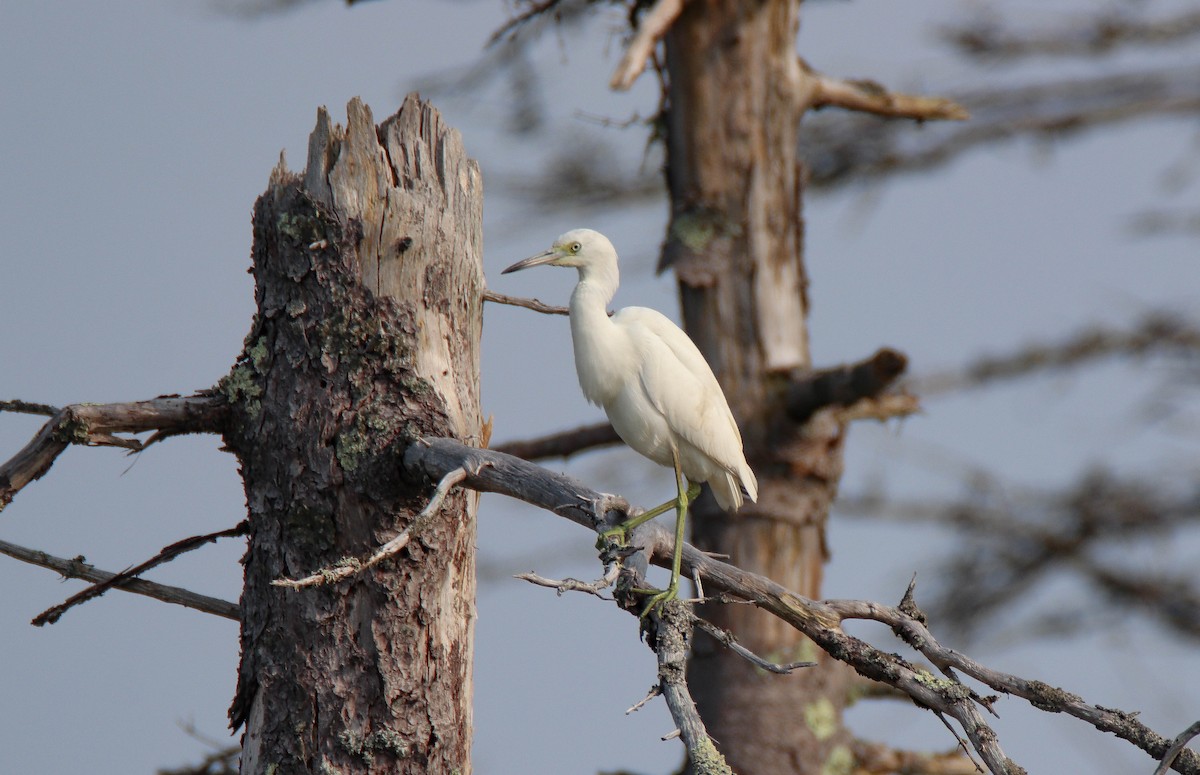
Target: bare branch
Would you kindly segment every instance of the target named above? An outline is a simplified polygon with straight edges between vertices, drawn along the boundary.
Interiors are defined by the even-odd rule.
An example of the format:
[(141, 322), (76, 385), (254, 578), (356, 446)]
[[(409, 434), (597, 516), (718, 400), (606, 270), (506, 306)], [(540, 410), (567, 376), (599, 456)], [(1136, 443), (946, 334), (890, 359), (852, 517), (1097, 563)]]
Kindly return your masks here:
[(653, 53), (655, 46), (666, 34), (674, 22), (682, 12), (686, 0), (657, 0), (650, 10), (638, 21), (635, 33), (610, 81), (610, 88), (623, 91), (629, 89), (637, 78), (644, 70)]
[(136, 439), (117, 437), (117, 433), (136, 433), (153, 430), (177, 433), (218, 432), (225, 417), (227, 408), (223, 397), (212, 395), (195, 395), (187, 397), (166, 396), (140, 402), (105, 404), (74, 404), (57, 411), (32, 440), (18, 453), (0, 466), (0, 512), (24, 486), (46, 474), (59, 454), (71, 444), (121, 446), (137, 451), (145, 446)]
[(394, 556), (404, 549), (413, 537), (419, 534), (437, 512), (450, 490), (467, 477), (467, 472), (461, 468), (447, 472), (442, 478), (425, 508), (417, 514), (406, 528), (382, 546), (367, 559), (345, 558), (333, 567), (321, 569), (309, 576), (297, 580), (283, 578), (272, 581), (272, 585), (293, 589), (330, 584), (358, 574)]
[(1002, 86), (950, 96), (971, 112), (972, 120), (965, 123), (943, 123), (924, 125), (918, 133), (901, 124), (868, 116), (833, 113), (809, 117), (800, 138), (800, 150), (808, 169), (811, 186), (826, 187), (903, 172), (932, 169), (977, 146), (1023, 136), (1050, 137), (1149, 116), (1196, 114), (1200, 109), (1200, 89), (1194, 65), (1050, 82), (1032, 86)]
[[(1170, 745), (1168, 741), (1139, 722), (1135, 714), (1088, 704), (1076, 695), (1038, 681), (1022, 678), (986, 668), (971, 658), (941, 645), (923, 624), (897, 609), (867, 601), (824, 601), (844, 619), (858, 618), (873, 620), (889, 625), (895, 633), (944, 672), (953, 669), (958, 669), (995, 690), (1024, 698), (1037, 708), (1054, 712), (1063, 712), (1085, 721), (1102, 731), (1110, 732), (1132, 743), (1156, 758), (1164, 756)], [(1200, 773), (1200, 756), (1190, 753), (1187, 762), (1180, 760), (1179, 772)]]
[(504, 39), (514, 37), (517, 31), (531, 21), (547, 14), (560, 4), (563, 0), (541, 0), (530, 4), (529, 8), (513, 17), (492, 33), (485, 46), (491, 47)]
[(1190, 726), (1179, 735), (1173, 742), (1171, 746), (1163, 757), (1159, 765), (1155, 770), (1153, 775), (1165, 775), (1171, 767), (1175, 760), (1190, 740), (1200, 734), (1200, 720)]
[(1157, 20), (1135, 19), (1127, 13), (1104, 10), (1097, 14), (1078, 16), (1055, 28), (1024, 31), (1003, 28), (993, 19), (984, 19), (957, 27), (943, 30), (943, 37), (954, 45), (964, 54), (981, 59), (1014, 59), (1033, 55), (1046, 56), (1093, 56), (1106, 54), (1121, 45), (1136, 44), (1157, 46), (1166, 43), (1178, 42), (1200, 34), (1200, 11), (1186, 11), (1175, 16)]
[(890, 118), (914, 119), (919, 121), (934, 120), (966, 120), (971, 116), (963, 106), (948, 98), (913, 95), (892, 92), (878, 82), (862, 79), (840, 79), (815, 71), (801, 58), (801, 68), (811, 80), (813, 90), (810, 105), (813, 110), (830, 106)]
[(818, 663), (810, 661), (799, 661), (781, 664), (772, 662), (756, 654), (739, 643), (733, 633), (697, 616), (693, 616), (693, 624), (699, 627), (724, 646), (762, 670), (782, 675), (790, 673), (799, 668), (816, 666)]
[[(198, 594), (185, 589), (140, 579), (129, 579), (116, 584), (118, 589), (190, 608), (236, 621), (240, 620), (240, 610), (237, 604), (216, 598)], [(81, 556), (68, 560), (6, 542), (0, 540), (0, 552), (15, 559), (54, 570), (66, 578), (102, 582), (115, 578), (117, 574), (98, 569), (86, 563)]]
[(613, 564), (600, 579), (590, 582), (585, 582), (570, 578), (559, 580), (545, 578), (534, 572), (515, 574), (514, 578), (532, 583), (536, 585), (555, 589), (560, 596), (571, 591), (578, 591), (587, 593), (603, 599), (608, 599), (602, 594), (603, 590), (609, 588), (616, 582), (619, 569), (617, 565)]
[(690, 771), (702, 775), (732, 775), (733, 771), (710, 738), (687, 687), (686, 670), (694, 619), (690, 611), (690, 606), (680, 601), (672, 601), (664, 605), (659, 616), (654, 648), (657, 655), (659, 686), (688, 752)]
[(494, 447), (497, 451), (530, 461), (551, 458), (567, 458), (579, 452), (601, 447), (623, 443), (610, 423), (604, 422), (593, 425), (585, 426), (530, 440), (510, 442)]
[(483, 297), (485, 301), (526, 308), (546, 314), (569, 315), (569, 309), (565, 307), (546, 304), (536, 299), (530, 299), (505, 295), (491, 290), (484, 290)]
[(1095, 325), (1058, 342), (1032, 344), (1010, 353), (978, 359), (963, 369), (925, 376), (914, 380), (912, 388), (923, 396), (973, 388), (1025, 376), (1037, 372), (1072, 368), (1109, 357), (1122, 356), (1142, 357), (1159, 353), (1200, 354), (1200, 326), (1184, 318), (1156, 312), (1148, 315), (1126, 329)]
[(153, 557), (138, 565), (116, 574), (85, 589), (63, 602), (44, 611), (33, 619), (31, 623), (37, 627), (55, 623), (71, 608), (100, 596), (110, 589), (121, 586), (123, 582), (137, 578), (152, 568), (170, 561), (182, 554), (199, 548), (220, 538), (247, 535), (249, 524), (244, 521), (232, 528), (204, 535), (189, 537), (166, 547)]
[(50, 405), (23, 401), (18, 399), (13, 400), (0, 401), (0, 412), (6, 412), (32, 414), (46, 416), (52, 416), (58, 413), (60, 409)]
[(865, 398), (877, 396), (901, 375), (907, 367), (907, 358), (903, 353), (884, 347), (863, 361), (824, 369), (793, 373), (786, 400), (786, 411), (794, 422), (803, 423), (821, 408), (833, 405), (845, 408)]
[[(974, 749), (994, 773), (1018, 773), (1017, 766), (1003, 754), (994, 731), (984, 721), (979, 708), (990, 710), (995, 698), (982, 697), (956, 677), (957, 670), (997, 691), (1023, 698), (1039, 709), (1066, 713), (1130, 742), (1158, 760), (1166, 754), (1171, 742), (1139, 722), (1134, 714), (1085, 703), (1080, 697), (1044, 683), (991, 670), (967, 656), (942, 646), (923, 622), (915, 606), (891, 607), (868, 601), (835, 600), (819, 602), (802, 597), (767, 579), (710, 557), (689, 545), (683, 546), (683, 572), (703, 578), (706, 585), (751, 603), (790, 624), (835, 658), (852, 666), (863, 676), (899, 688), (920, 705), (958, 721)], [(502, 493), (549, 510), (594, 531), (623, 520), (627, 511), (620, 500), (592, 491), (574, 479), (494, 451), (468, 447), (448, 439), (427, 438), (407, 448), (402, 463), (410, 475), (439, 479), (457, 467), (469, 471), (463, 485), (482, 491)], [(869, 619), (883, 623), (945, 674), (936, 679), (928, 671), (843, 632), (840, 625), (846, 619)], [(672, 532), (652, 521), (637, 528), (629, 542), (638, 550), (622, 564), (635, 567), (646, 559), (666, 568), (675, 549)], [(1174, 764), (1179, 772), (1200, 775), (1200, 756), (1185, 749)]]
[(903, 502), (879, 497), (839, 498), (838, 512), (875, 514), (907, 521), (936, 522), (959, 532), (965, 545), (934, 573), (939, 580), (938, 593), (930, 607), (949, 634), (962, 641), (978, 634), (997, 610), (1012, 608), (1050, 574), (1063, 574), (1080, 580), (1109, 603), (1078, 612), (1050, 611), (1040, 618), (1036, 612), (1023, 625), (1006, 624), (1005, 633), (1019, 631), (1058, 636), (1096, 623), (1096, 617), (1115, 617), (1130, 610), (1149, 615), (1183, 636), (1200, 639), (1200, 591), (1189, 568), (1134, 568), (1114, 558), (1112, 550), (1120, 546), (1122, 557), (1139, 541), (1155, 541), (1184, 525), (1200, 521), (1200, 502), (1193, 482), (1182, 482), (1175, 492), (1160, 483), (1119, 478), (1103, 471), (1091, 471), (1063, 489), (1046, 492), (1007, 492), (1000, 500), (984, 489), (955, 502)]
[(661, 684), (655, 683), (648, 691), (647, 695), (642, 699), (626, 710), (626, 716), (639, 710), (655, 698), (662, 695)]

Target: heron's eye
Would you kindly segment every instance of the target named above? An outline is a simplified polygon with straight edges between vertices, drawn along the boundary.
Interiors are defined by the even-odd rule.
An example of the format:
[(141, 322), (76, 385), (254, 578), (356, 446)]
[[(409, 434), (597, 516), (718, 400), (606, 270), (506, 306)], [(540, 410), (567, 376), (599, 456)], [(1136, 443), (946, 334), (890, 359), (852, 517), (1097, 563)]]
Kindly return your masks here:
[(570, 252), (573, 254), (578, 254), (582, 248), (581, 244), (575, 241), (570, 247)]

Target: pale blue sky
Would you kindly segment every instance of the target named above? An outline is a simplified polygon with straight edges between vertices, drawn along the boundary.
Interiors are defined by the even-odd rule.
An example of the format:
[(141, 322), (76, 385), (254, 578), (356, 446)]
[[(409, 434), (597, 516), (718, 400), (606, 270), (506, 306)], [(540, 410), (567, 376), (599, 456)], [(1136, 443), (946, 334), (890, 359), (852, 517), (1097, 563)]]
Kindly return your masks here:
[[(382, 120), (416, 82), (474, 61), (507, 10), (502, 2), (314, 2), (292, 13), (250, 20), (220, 13), (212, 3), (177, 1), (0, 5), (0, 133), (6, 153), (0, 221), (0, 396), (52, 403), (129, 400), (208, 387), (228, 370), (251, 320), (249, 212), (282, 148), (296, 168), (320, 104), (340, 120), (350, 97), (362, 96)], [(1160, 185), (1166, 165), (1195, 151), (1195, 119), (1140, 123), (1046, 147), (1020, 141), (969, 154), (941, 173), (811, 199), (806, 207), (814, 353), (820, 364), (857, 359), (886, 344), (906, 351), (919, 374), (1092, 322), (1120, 323), (1161, 302), (1196, 310), (1197, 244), (1182, 237), (1136, 240), (1122, 226), (1132, 213), (1169, 200)], [(235, 679), (237, 635), (234, 623), (113, 592), (41, 630), (28, 619), (80, 588), (46, 571), (0, 557), (0, 742), (6, 772), (125, 774), (197, 761), (206, 748), (180, 731), (181, 722), (221, 740)], [(565, 775), (618, 768), (667, 773), (679, 763), (680, 743), (658, 741), (672, 726), (660, 703), (625, 717), (654, 679), (654, 662), (630, 617), (589, 597), (559, 597), (507, 577), (524, 569), (585, 577), (596, 571), (589, 535), (543, 513), (497, 498), (485, 498), (480, 515), (481, 568), (476, 681), (476, 771)], [(845, 491), (878, 481), (903, 494), (957, 493), (962, 485), (924, 462), (935, 456), (996, 470), (1012, 488), (1054, 484), (1097, 462), (1144, 471), (1171, 460), (1175, 472), (1195, 472), (1197, 436), (1137, 429), (1136, 402), (1157, 387), (1164, 370), (1150, 361), (1144, 373), (1113, 367), (935, 402), (902, 426), (853, 429)], [(210, 438), (171, 439), (134, 461), (113, 450), (71, 449), (0, 516), (0, 538), (115, 570), (137, 563), (178, 538), (225, 528), (242, 519), (244, 503), (233, 460)], [(574, 274), (548, 270), (500, 278), (498, 270), (577, 225), (605, 231), (622, 254), (624, 283), (615, 303), (648, 305), (676, 316), (672, 279), (652, 274), (667, 211), (663, 202), (634, 208), (540, 212), (490, 181), (538, 171), (548, 141), (505, 136), (507, 93), (497, 86), (471, 98), (442, 94), (434, 100), (481, 162), (485, 181), (485, 268), (495, 290), (564, 304)], [(1028, 80), (1081, 68), (1043, 60), (1010, 72), (968, 67), (937, 45), (931, 30), (978, 6), (953, 1), (861, 2), (807, 4), (800, 50), (817, 68), (900, 87), (958, 90), (995, 75)], [(1137, 621), (1128, 629), (1000, 652), (981, 643), (971, 651), (998, 667), (1078, 690), (1093, 702), (1143, 711), (1143, 720), (1172, 735), (1200, 716), (1200, 680), (1194, 651), (1161, 640), (1154, 626)], [(565, 320), (489, 306), (484, 341), (484, 411), (495, 416), (497, 440), (525, 437), (600, 419), (578, 394)], [(652, 112), (656, 86), (645, 77), (629, 95), (612, 95), (605, 86), (618, 54), (622, 14), (609, 8), (585, 26), (549, 34), (533, 51), (550, 123), (565, 136), (597, 137), (618, 147), (621, 162), (636, 167), (644, 144), (639, 130), (604, 129), (580, 119), (580, 111), (619, 118)], [(834, 520), (827, 595), (896, 601), (913, 570), (926, 571), (949, 542), (929, 529)], [(996, 726), (1009, 754), (1033, 772), (1150, 770), (1148, 758), (1077, 723), (1004, 699)], [(670, 476), (619, 449), (563, 466), (599, 489), (659, 503)], [(239, 592), (241, 543), (227, 541), (181, 559), (150, 577), (234, 600)], [(913, 747), (948, 748), (954, 743), (932, 715), (891, 702), (851, 714), (860, 732)], [(14, 453), (38, 429), (38, 419), (0, 414), (0, 457)], [(1195, 540), (1162, 547), (1167, 558), (1197, 557)], [(1078, 602), (1077, 589), (1057, 584), (1064, 607)], [(884, 632), (869, 631), (876, 644), (897, 648)]]

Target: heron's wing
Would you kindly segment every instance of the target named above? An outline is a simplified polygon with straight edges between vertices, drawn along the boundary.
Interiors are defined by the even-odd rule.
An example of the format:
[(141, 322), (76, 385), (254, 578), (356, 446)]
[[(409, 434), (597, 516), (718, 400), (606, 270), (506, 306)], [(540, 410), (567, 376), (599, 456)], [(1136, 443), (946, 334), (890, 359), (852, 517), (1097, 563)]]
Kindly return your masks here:
[(740, 433), (720, 386), (704, 357), (686, 334), (661, 313), (647, 308), (631, 307), (620, 310), (613, 321), (625, 327), (645, 356), (640, 365), (639, 378), (650, 402), (663, 415), (672, 431), (702, 452), (727, 471), (739, 475), (746, 466)]

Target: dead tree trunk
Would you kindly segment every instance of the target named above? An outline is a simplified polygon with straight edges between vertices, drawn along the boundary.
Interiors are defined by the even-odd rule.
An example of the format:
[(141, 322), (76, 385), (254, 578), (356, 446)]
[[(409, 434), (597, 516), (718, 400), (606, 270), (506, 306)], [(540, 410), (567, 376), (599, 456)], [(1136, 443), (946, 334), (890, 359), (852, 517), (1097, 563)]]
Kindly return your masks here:
[[(732, 564), (770, 578), (806, 596), (819, 597), (825, 551), (825, 523), (842, 468), (842, 428), (821, 412), (800, 428), (787, 420), (781, 401), (788, 372), (809, 367), (806, 284), (803, 262), (802, 173), (797, 157), (799, 122), (811, 99), (795, 47), (799, 23), (799, 0), (748, 3), (731, 0), (703, 0), (686, 4), (666, 36), (668, 95), (668, 180), (673, 216), (663, 258), (677, 271), (685, 328), (713, 366), (742, 428), (748, 457), (759, 476), (760, 500), (729, 518), (708, 498), (697, 505), (693, 540), (699, 548), (729, 555)], [(705, 638), (697, 642), (689, 680), (705, 722), (735, 770), (743, 775), (817, 772), (840, 757), (849, 762), (848, 736), (841, 724), (846, 671), (797, 633), (750, 606), (708, 606), (702, 614), (735, 633), (748, 648), (777, 660), (816, 659), (823, 665), (784, 679), (763, 672)]]
[(476, 494), (457, 490), (399, 556), (337, 584), (298, 590), (271, 585), (277, 578), (302, 576), (369, 553), (408, 525), (430, 494), (425, 485), (404, 479), (398, 455), (417, 435), (443, 435), (478, 444), (478, 346), (481, 324), (481, 179), (477, 164), (466, 156), (459, 135), (429, 106), (411, 95), (398, 113), (376, 128), (369, 109), (356, 99), (348, 106), (348, 127), (333, 126), (323, 109), (310, 139), (307, 169), (301, 177), (279, 165), (255, 208), (253, 262), (258, 311), (239, 362), (220, 386), (236, 412), (225, 439), (239, 458), (247, 496), (251, 534), (245, 564), (239, 686), (229, 714), (234, 728), (244, 725), (242, 773), (469, 772)]

